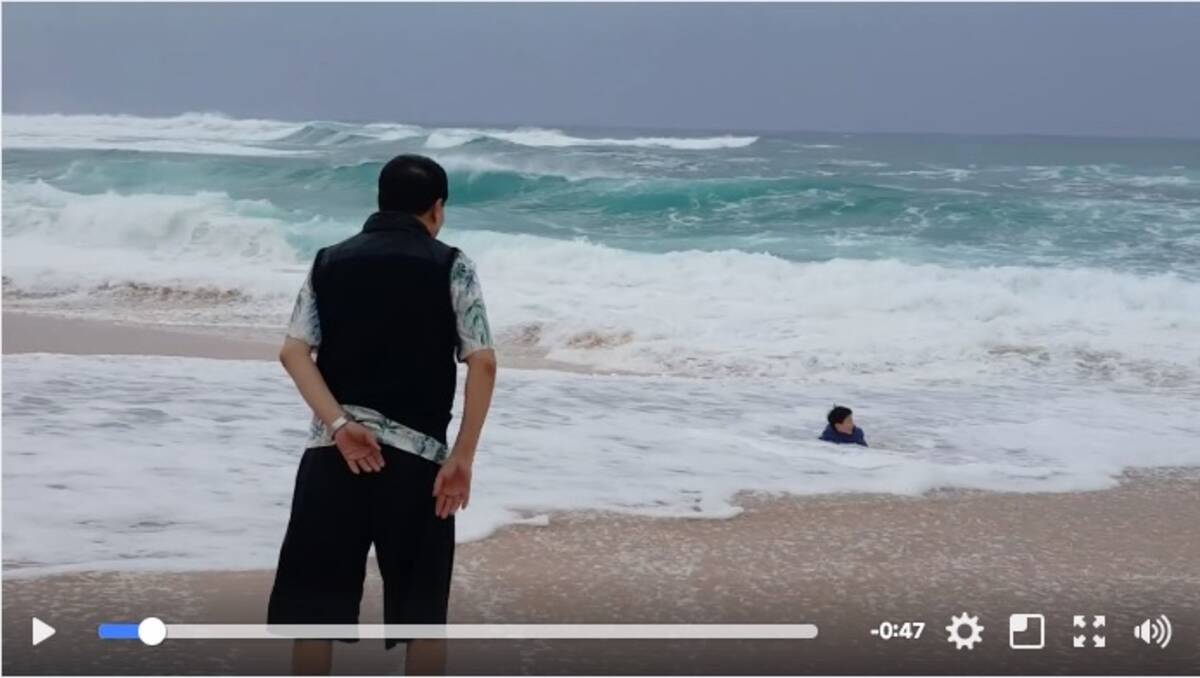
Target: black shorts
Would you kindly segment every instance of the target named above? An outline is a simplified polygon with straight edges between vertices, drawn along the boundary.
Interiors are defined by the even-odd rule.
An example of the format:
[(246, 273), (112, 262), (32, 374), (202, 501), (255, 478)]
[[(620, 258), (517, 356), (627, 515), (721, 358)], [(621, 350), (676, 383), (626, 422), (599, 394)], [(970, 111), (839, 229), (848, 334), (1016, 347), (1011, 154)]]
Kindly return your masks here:
[[(454, 515), (444, 519), (436, 517), (432, 487), (441, 465), (405, 451), (383, 446), (385, 465), (381, 472), (353, 474), (336, 446), (306, 449), (297, 473), (291, 513), (268, 606), (268, 624), (357, 624), (369, 548), (373, 543), (383, 581), (384, 624), (445, 624), (455, 543)], [(386, 639), (387, 649), (408, 639)]]

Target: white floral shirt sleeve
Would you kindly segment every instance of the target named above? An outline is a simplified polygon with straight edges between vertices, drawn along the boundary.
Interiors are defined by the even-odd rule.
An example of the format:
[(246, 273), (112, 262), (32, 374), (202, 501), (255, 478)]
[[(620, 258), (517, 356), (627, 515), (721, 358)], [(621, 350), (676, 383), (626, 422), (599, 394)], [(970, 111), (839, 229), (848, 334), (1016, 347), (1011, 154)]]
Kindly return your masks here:
[(313, 347), (319, 346), (321, 339), (321, 333), (316, 301), (312, 283), (312, 273), (310, 269), (294, 305), (287, 331), (287, 336), (304, 342)]
[(463, 253), (459, 251), (451, 269), (451, 294), (459, 340), (458, 359), (463, 361), (474, 352), (484, 349), (494, 348), (487, 312), (474, 263)]

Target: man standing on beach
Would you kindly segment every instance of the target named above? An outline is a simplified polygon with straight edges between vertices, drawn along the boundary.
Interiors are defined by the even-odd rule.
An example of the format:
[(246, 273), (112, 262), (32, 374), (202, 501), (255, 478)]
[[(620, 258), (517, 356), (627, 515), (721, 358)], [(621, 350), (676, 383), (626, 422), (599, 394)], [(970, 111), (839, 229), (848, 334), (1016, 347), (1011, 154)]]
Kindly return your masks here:
[[(296, 480), (290, 518), (269, 603), (268, 624), (357, 624), (368, 550), (374, 544), (384, 591), (385, 624), (445, 624), (454, 551), (454, 514), (469, 503), (473, 459), (492, 396), (497, 366), (486, 312), (472, 262), (463, 253), (438, 241), (448, 194), (447, 172), (431, 158), (404, 154), (387, 163), (379, 176), (378, 211), (369, 217), (360, 234), (318, 251), (294, 309), (280, 359), (315, 416)], [(410, 673), (444, 673), (444, 641), (386, 639), (385, 648), (407, 641), (406, 670)], [(333, 660), (331, 640), (298, 640), (293, 647), (293, 672), (328, 674)], [(468, 365), (462, 421), (452, 451), (446, 437), (456, 386), (455, 357)]]

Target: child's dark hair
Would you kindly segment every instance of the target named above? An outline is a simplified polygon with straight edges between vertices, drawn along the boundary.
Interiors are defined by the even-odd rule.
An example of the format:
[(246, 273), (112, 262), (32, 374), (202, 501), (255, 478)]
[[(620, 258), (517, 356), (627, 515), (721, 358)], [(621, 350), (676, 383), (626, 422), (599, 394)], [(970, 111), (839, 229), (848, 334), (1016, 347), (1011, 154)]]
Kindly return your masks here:
[(829, 413), (827, 417), (828, 423), (831, 425), (841, 424), (848, 416), (852, 415), (852, 409), (842, 406), (835, 406)]

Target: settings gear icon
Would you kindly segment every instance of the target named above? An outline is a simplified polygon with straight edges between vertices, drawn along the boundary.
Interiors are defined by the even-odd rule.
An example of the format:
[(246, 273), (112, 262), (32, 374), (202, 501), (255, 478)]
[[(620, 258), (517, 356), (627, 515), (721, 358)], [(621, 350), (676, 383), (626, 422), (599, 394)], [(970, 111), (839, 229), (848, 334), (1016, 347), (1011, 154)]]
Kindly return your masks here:
[(964, 612), (958, 616), (952, 616), (950, 625), (945, 628), (949, 634), (948, 641), (954, 643), (957, 650), (966, 649), (973, 650), (976, 643), (982, 642), (981, 633), (984, 629), (977, 616), (973, 617)]

